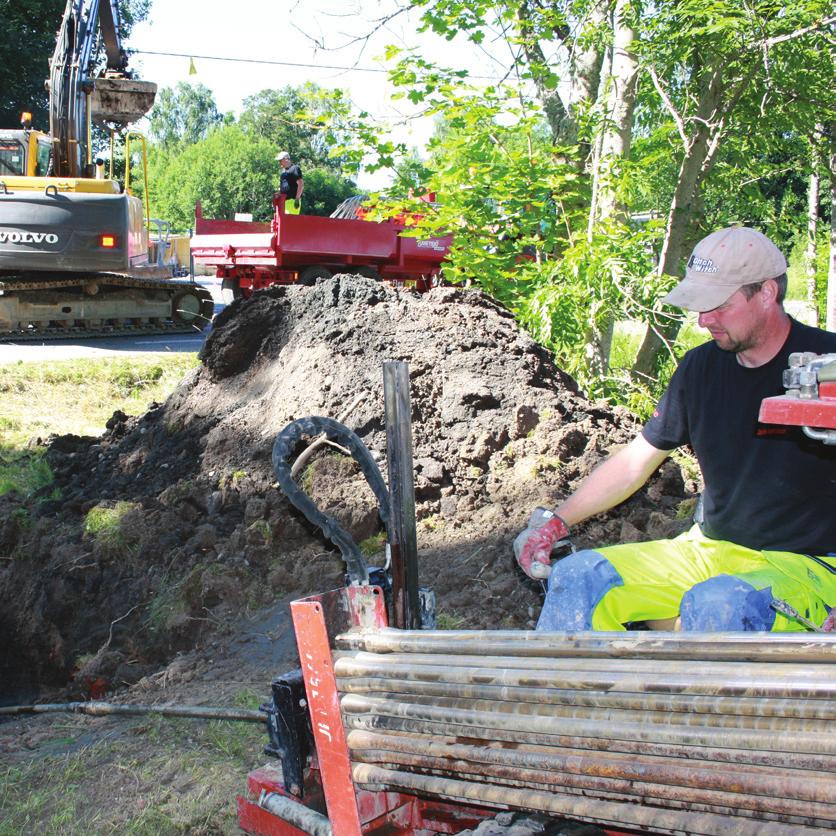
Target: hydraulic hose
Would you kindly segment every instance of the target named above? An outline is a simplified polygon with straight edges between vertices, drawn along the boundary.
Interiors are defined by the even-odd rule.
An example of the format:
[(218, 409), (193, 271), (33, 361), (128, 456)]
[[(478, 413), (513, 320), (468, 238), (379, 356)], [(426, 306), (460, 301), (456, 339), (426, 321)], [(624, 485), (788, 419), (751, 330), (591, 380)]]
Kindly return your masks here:
[(369, 579), (368, 566), (361, 552), (349, 533), (332, 517), (320, 511), (315, 504), (295, 482), (292, 477), (290, 459), (303, 435), (314, 437), (324, 434), (330, 440), (338, 443), (348, 449), (364, 475), (378, 502), (379, 515), (388, 531), (390, 523), (390, 508), (389, 493), (379, 469), (366, 445), (352, 430), (335, 420), (326, 417), (313, 416), (295, 420), (286, 426), (276, 437), (272, 451), (272, 464), (278, 483), (290, 502), (304, 515), (309, 522), (321, 529), (324, 535), (339, 548), (347, 569), (350, 582), (356, 584), (366, 584)]

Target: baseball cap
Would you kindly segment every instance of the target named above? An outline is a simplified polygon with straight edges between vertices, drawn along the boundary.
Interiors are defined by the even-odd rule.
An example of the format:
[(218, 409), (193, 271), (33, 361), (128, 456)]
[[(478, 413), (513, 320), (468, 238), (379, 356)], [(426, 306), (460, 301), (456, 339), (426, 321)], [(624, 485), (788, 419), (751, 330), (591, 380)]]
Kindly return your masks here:
[(279, 161), (283, 159), (291, 157), (287, 151), (281, 151), (276, 155), (275, 159)]
[(707, 312), (723, 304), (742, 286), (781, 276), (787, 269), (786, 259), (774, 243), (759, 231), (746, 227), (733, 227), (716, 231), (700, 241), (695, 247), (688, 262), (684, 279), (663, 298), (661, 302), (699, 312)]

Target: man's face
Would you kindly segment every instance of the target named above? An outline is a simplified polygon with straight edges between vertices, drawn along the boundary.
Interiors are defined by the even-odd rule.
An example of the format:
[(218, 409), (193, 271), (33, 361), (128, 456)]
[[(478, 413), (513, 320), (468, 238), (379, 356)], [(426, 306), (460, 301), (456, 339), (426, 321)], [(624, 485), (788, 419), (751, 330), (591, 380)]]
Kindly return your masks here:
[(763, 330), (766, 326), (763, 292), (762, 287), (749, 300), (741, 290), (736, 291), (728, 300), (718, 307), (706, 312), (700, 313), (698, 320), (699, 326), (708, 330), (718, 347), (723, 350), (738, 353), (752, 348), (758, 345), (764, 336)]
[(289, 157), (284, 157), (279, 161), (282, 168), (284, 169), (288, 169), (291, 165), (291, 161)]

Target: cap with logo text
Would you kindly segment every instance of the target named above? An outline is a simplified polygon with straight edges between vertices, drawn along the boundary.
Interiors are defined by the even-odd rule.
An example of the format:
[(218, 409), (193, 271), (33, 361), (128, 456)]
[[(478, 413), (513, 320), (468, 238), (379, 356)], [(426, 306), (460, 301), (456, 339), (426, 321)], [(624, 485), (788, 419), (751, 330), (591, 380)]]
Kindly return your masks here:
[(707, 312), (723, 304), (738, 290), (745, 285), (776, 278), (787, 271), (787, 263), (785, 257), (770, 239), (758, 231), (747, 227), (734, 227), (720, 230), (709, 235), (697, 244), (688, 262), (684, 279), (663, 298), (661, 302), (699, 312)]

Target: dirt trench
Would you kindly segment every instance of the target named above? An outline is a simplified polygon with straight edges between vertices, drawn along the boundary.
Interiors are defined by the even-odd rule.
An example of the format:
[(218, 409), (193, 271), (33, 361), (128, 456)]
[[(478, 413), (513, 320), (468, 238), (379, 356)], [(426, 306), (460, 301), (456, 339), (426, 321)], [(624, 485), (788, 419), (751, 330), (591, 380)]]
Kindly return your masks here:
[[(56, 483), (29, 502), (10, 494), (0, 499), (0, 630), (6, 638), (0, 661), (0, 698), (6, 702), (57, 690), (74, 697), (98, 696), (148, 679), (179, 652), (197, 652), (210, 641), (216, 659), (238, 619), (278, 600), (340, 586), (344, 569), (337, 551), (293, 509), (275, 487), (270, 454), (275, 435), (292, 419), (310, 415), (337, 417), (363, 395), (345, 420), (386, 468), (382, 362), (406, 359), (410, 372), (421, 583), (435, 589), (443, 626), (526, 628), (531, 626), (541, 604), (538, 586), (526, 582), (512, 564), (511, 542), (535, 504), (554, 504), (615, 447), (631, 439), (638, 427), (626, 410), (588, 401), (550, 355), (518, 327), (509, 312), (478, 291), (439, 287), (423, 295), (342, 274), (310, 288), (273, 288), (232, 304), (217, 319), (201, 353), (202, 366), (186, 377), (168, 400), (134, 419), (115, 413), (101, 438), (63, 436), (49, 440), (47, 455)], [(689, 524), (683, 510), (697, 487), (669, 460), (645, 488), (615, 512), (577, 528), (578, 545), (598, 545), (676, 534)], [(321, 507), (368, 545), (381, 528), (374, 499), (352, 462), (326, 447), (305, 470), (301, 482)], [(104, 533), (91, 526), (91, 518), (104, 510), (118, 522)]]

